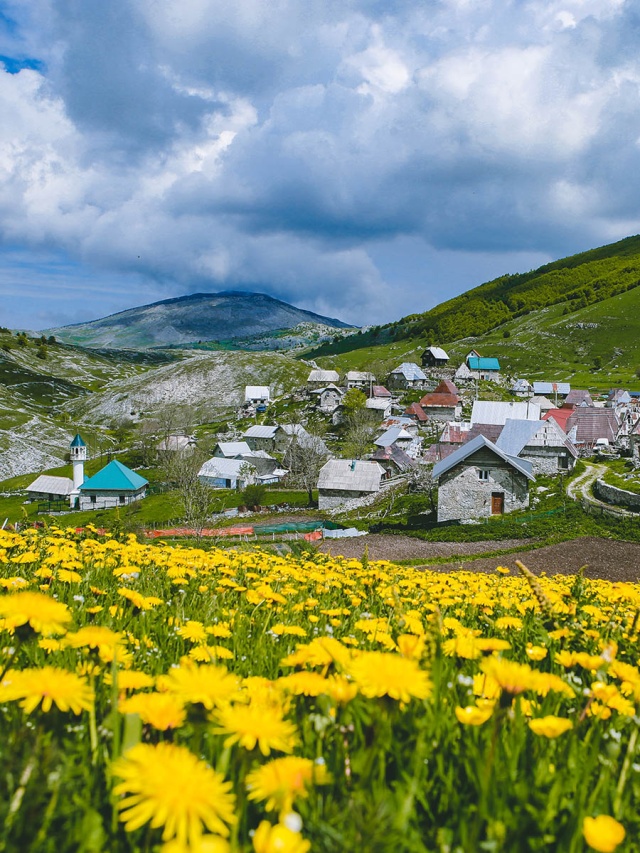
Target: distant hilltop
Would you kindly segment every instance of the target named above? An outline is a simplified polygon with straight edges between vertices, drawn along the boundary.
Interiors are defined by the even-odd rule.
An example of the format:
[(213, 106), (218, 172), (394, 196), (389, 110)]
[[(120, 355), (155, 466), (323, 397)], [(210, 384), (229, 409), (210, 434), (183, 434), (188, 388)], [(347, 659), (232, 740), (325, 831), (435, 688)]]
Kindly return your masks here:
[(46, 334), (52, 334), (65, 343), (98, 348), (133, 349), (167, 346), (180, 346), (209, 341), (238, 341), (268, 335), (304, 324), (313, 324), (338, 329), (350, 328), (349, 324), (334, 318), (328, 318), (296, 307), (267, 295), (259, 293), (230, 291), (217, 293), (199, 293), (165, 300), (120, 312), (94, 321), (46, 330)]

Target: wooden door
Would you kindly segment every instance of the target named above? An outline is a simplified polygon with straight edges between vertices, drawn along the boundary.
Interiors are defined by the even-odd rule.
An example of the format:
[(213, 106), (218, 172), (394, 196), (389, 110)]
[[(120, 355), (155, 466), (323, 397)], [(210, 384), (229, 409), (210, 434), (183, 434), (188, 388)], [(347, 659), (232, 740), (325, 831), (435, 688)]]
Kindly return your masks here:
[(491, 515), (504, 514), (504, 493), (497, 493), (493, 492), (491, 496)]

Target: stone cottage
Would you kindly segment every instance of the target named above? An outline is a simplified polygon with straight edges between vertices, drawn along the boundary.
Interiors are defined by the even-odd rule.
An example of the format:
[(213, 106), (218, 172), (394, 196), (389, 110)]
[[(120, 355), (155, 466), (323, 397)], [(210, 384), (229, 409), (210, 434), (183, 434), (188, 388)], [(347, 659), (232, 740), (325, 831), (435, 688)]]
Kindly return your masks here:
[(517, 456), (532, 463), (534, 475), (552, 475), (571, 472), (578, 457), (578, 451), (570, 440), (553, 419), (534, 421), (508, 419), (505, 424), (495, 445), (510, 456)]
[(433, 466), (433, 477), (439, 481), (437, 521), (467, 520), (492, 516), (524, 509), (529, 506), (529, 483), (534, 480), (531, 462), (507, 454), (482, 435), (479, 435)]

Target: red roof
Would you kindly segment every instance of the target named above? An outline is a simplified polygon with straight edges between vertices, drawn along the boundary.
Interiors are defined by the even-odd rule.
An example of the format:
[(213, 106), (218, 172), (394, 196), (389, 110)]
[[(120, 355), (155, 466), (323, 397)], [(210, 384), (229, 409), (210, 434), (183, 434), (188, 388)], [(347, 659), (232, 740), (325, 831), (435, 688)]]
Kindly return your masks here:
[(404, 414), (410, 417), (412, 417), (419, 421), (424, 422), (428, 420), (427, 416), (419, 403), (415, 402), (406, 408)]
[(567, 422), (567, 432), (576, 426), (576, 443), (594, 444), (599, 438), (606, 438), (610, 443), (616, 440), (619, 423), (614, 410), (610, 408), (596, 408), (587, 407), (583, 408), (576, 408), (571, 414)]
[(434, 390), (434, 393), (447, 393), (452, 394), (459, 395), (459, 391), (453, 381), (449, 379), (443, 379), (439, 384)]
[(456, 423), (451, 422), (446, 424), (445, 428), (440, 439), (441, 443), (460, 444), (464, 443), (469, 432), (468, 428), (463, 429), (461, 425)]
[(479, 435), (482, 435), (490, 441), (495, 443), (498, 439), (503, 429), (503, 424), (489, 424), (477, 423), (472, 425), (471, 429), (466, 432), (463, 443), (467, 443), (475, 438)]
[(420, 401), (421, 407), (446, 407), (455, 408), (460, 401), (458, 390), (452, 381), (445, 379), (440, 382), (434, 391), (424, 396)]
[(555, 420), (559, 427), (566, 433), (567, 431), (567, 422), (573, 412), (572, 408), (555, 408), (549, 410), (542, 415), (542, 420), (548, 420), (551, 416)]
[(423, 454), (423, 461), (427, 463), (436, 463), (445, 458), (457, 450), (458, 446), (455, 444), (446, 444), (436, 443), (428, 447)]
[(377, 398), (377, 397), (384, 398), (391, 398), (392, 394), (383, 386), (375, 385), (372, 388), (372, 397)]

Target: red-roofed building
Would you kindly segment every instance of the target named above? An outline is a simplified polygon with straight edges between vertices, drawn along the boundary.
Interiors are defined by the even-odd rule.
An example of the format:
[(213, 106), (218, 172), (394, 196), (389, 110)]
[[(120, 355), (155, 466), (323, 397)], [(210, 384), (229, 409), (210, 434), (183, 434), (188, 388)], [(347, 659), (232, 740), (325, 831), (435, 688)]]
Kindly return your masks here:
[(443, 380), (438, 385), (434, 391), (425, 395), (420, 401), (420, 405), (428, 416), (433, 419), (443, 421), (455, 420), (461, 414), (461, 404), (458, 390), (455, 385), (451, 380)]
[(421, 423), (428, 421), (428, 417), (422, 408), (420, 404), (416, 402), (412, 404), (406, 408), (404, 414), (409, 417), (418, 422)]
[(542, 420), (546, 420), (552, 417), (561, 429), (566, 433), (567, 431), (567, 422), (573, 412), (573, 408), (555, 408), (547, 411), (542, 415)]

